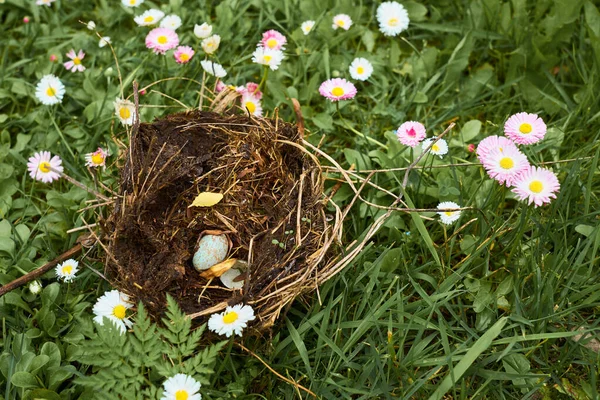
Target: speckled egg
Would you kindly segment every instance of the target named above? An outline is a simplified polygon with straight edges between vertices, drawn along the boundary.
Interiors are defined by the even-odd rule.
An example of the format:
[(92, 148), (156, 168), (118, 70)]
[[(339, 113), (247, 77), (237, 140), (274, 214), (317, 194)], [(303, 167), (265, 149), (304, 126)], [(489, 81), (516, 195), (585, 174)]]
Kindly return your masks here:
[(204, 235), (201, 239), (194, 254), (192, 262), (194, 267), (197, 271), (204, 271), (226, 259), (229, 247), (228, 239), (226, 235)]

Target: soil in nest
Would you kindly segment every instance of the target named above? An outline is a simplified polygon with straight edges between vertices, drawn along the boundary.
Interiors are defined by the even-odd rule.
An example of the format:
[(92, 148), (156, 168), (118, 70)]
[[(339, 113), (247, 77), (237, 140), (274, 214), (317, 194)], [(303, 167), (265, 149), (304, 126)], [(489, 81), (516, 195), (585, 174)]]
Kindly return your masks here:
[[(154, 316), (160, 316), (165, 307), (167, 293), (174, 297), (187, 314), (196, 314), (243, 302), (253, 305), (262, 326), (272, 324), (284, 305), (312, 285), (297, 283), (314, 281), (319, 264), (331, 259), (325, 244), (329, 230), (324, 213), (321, 171), (317, 161), (303, 150), (297, 128), (282, 121), (196, 111), (172, 115), (149, 124), (142, 124), (133, 136), (121, 176), (119, 199), (104, 227), (108, 238), (106, 263), (108, 276), (116, 287), (143, 302)], [(241, 290), (228, 290), (217, 277), (210, 284), (193, 268), (191, 260), (200, 235), (207, 230), (225, 231), (232, 243), (228, 257), (249, 261), (245, 284)], [(212, 207), (188, 207), (200, 192), (215, 192), (224, 194), (223, 201)]]

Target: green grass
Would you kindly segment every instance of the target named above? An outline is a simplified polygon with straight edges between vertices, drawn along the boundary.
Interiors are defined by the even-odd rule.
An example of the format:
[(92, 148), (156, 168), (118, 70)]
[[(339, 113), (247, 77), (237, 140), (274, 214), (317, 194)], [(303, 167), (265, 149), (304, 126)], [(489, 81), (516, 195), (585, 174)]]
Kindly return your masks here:
[[(375, 11), (378, 3), (324, 0), (186, 2), (171, 0), (163, 9), (182, 16), (181, 42), (199, 48), (192, 26), (209, 19), (222, 39), (216, 58), (230, 73), (224, 81), (237, 85), (262, 79), (262, 70), (249, 58), (263, 31), (276, 28), (288, 37), (287, 56), (279, 70), (269, 73), (262, 107), (271, 116), (276, 106), (282, 119), (295, 122), (290, 96), (299, 99), (309, 132), (307, 140), (323, 149), (345, 168), (364, 170), (408, 167), (413, 156), (392, 133), (405, 120), (419, 120), (436, 136), (453, 120), (457, 125), (447, 136), (451, 151), (442, 159), (427, 157), (410, 173), (405, 200), (418, 208), (433, 208), (441, 201), (452, 201), (469, 208), (453, 226), (443, 228), (433, 212), (411, 213), (395, 212), (350, 266), (319, 288), (320, 292), (298, 299), (265, 338), (242, 338), (241, 342), (281, 375), (325, 399), (403, 398), (408, 399), (598, 399), (600, 356), (584, 340), (572, 340), (580, 327), (598, 337), (600, 305), (600, 182), (598, 171), (600, 152), (600, 12), (591, 0), (503, 1), (498, 0), (403, 2), (411, 15), (411, 27), (396, 38), (384, 38), (377, 30)], [(80, 212), (92, 196), (62, 180), (49, 185), (31, 180), (25, 164), (34, 151), (47, 150), (60, 155), (69, 175), (92, 186), (94, 181), (84, 166), (83, 155), (103, 145), (115, 155), (123, 152), (129, 136), (113, 115), (112, 101), (121, 94), (116, 66), (109, 48), (98, 49), (98, 39), (77, 21), (95, 20), (99, 32), (112, 37), (127, 97), (134, 79), (143, 87), (167, 77), (202, 80), (201, 49), (189, 66), (178, 66), (171, 57), (153, 56), (142, 44), (147, 29), (134, 26), (131, 13), (116, 0), (88, 2), (57, 1), (48, 8), (23, 0), (7, 0), (0, 8), (3, 34), (0, 75), (0, 278), (2, 285), (32, 270), (73, 246), (79, 233), (65, 234), (68, 229), (95, 222), (97, 209)], [(63, 399), (89, 398), (73, 378), (94, 372), (75, 357), (76, 349), (94, 334), (91, 306), (109, 285), (86, 267), (72, 285), (56, 284), (53, 272), (43, 277), (44, 293), (35, 297), (24, 286), (0, 298), (2, 329), (0, 367), (0, 399), (27, 399), (33, 387), (50, 389)], [(550, 129), (545, 140), (524, 150), (533, 164), (545, 162), (560, 178), (561, 192), (551, 204), (536, 209), (516, 201), (510, 192), (492, 181), (479, 166), (435, 166), (477, 161), (465, 146), (489, 135), (500, 134), (508, 116), (523, 111), (539, 113)], [(308, 398), (306, 392), (275, 376), (257, 358), (231, 343), (220, 352), (209, 383), (202, 386), (203, 398)], [(183, 109), (161, 92), (191, 107), (197, 106), (199, 86), (187, 80), (172, 80), (155, 84), (141, 100), (142, 108), (143, 122)], [(347, 66), (358, 55), (370, 59), (376, 67), (371, 80), (357, 84), (359, 96), (340, 105), (341, 121), (335, 107), (318, 94), (318, 85), (328, 77), (348, 77)], [(383, 210), (357, 201), (345, 222), (345, 243), (362, 237)], [(42, 75), (55, 72), (68, 88), (61, 106), (46, 107), (35, 101), (35, 86)], [(52, 54), (63, 57), (70, 48), (86, 50), (85, 73), (72, 74), (47, 59)], [(404, 171), (376, 172), (371, 181), (396, 195), (401, 194)], [(391, 205), (395, 197), (368, 186), (362, 198), (382, 206)], [(106, 186), (116, 187), (120, 163), (114, 155), (108, 168), (98, 177)], [(347, 32), (329, 28), (332, 15), (348, 12), (356, 24)], [(101, 249), (92, 249), (80, 263), (102, 272)], [(333, 198), (340, 207), (350, 203), (353, 192), (344, 184)], [(316, 30), (306, 37), (297, 28), (305, 19), (317, 20)], [(34, 382), (11, 381), (18, 371), (30, 371)], [(347, 126), (385, 145), (384, 149), (352, 131)], [(164, 378), (154, 375), (150, 377), (160, 385)]]

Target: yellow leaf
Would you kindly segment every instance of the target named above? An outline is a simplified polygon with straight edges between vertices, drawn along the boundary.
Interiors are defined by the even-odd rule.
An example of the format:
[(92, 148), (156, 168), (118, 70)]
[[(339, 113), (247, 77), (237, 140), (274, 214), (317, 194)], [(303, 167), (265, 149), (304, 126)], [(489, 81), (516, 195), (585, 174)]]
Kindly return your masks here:
[(219, 277), (227, 271), (232, 268), (232, 266), (236, 264), (238, 260), (233, 258), (231, 258), (215, 265), (200, 274), (200, 276), (205, 278), (210, 279), (217, 277)]
[(206, 192), (202, 192), (195, 198), (193, 202), (188, 208), (193, 206), (204, 207), (210, 207), (215, 205), (223, 199), (223, 195), (219, 193)]

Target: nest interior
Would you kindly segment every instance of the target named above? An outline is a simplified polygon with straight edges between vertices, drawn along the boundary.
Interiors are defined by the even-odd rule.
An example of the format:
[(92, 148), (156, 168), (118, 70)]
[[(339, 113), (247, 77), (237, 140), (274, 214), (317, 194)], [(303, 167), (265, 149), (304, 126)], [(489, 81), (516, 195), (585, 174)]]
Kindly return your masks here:
[[(241, 302), (253, 305), (261, 326), (270, 326), (286, 304), (299, 294), (314, 288), (320, 265), (332, 259), (330, 233), (323, 204), (322, 174), (317, 160), (302, 149), (300, 136), (296, 127), (276, 119), (257, 119), (245, 116), (195, 111), (171, 115), (149, 124), (141, 124), (133, 134), (121, 177), (119, 195), (111, 215), (104, 224), (107, 251), (106, 264), (108, 276), (116, 287), (144, 303), (154, 316), (161, 315), (164, 309), (166, 293), (174, 297), (186, 313), (197, 318)], [(244, 287), (239, 290), (226, 289), (217, 278), (210, 283), (193, 268), (191, 260), (200, 235), (207, 230), (225, 231), (232, 243), (228, 257), (248, 261)], [(223, 200), (212, 207), (188, 207), (200, 192), (215, 192), (224, 194)]]

